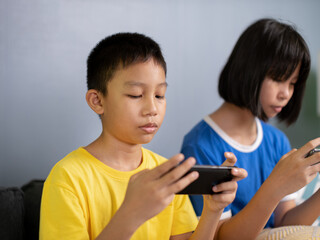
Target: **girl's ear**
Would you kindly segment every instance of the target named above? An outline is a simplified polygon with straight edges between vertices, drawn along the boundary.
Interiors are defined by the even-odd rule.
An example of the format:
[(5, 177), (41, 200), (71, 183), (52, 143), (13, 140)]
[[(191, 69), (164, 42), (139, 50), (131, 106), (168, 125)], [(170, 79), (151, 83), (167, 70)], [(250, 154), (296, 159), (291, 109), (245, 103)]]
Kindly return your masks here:
[(86, 94), (86, 99), (87, 103), (93, 111), (99, 115), (102, 115), (104, 112), (103, 104), (102, 103), (103, 99), (103, 94), (98, 91), (94, 89), (89, 89)]

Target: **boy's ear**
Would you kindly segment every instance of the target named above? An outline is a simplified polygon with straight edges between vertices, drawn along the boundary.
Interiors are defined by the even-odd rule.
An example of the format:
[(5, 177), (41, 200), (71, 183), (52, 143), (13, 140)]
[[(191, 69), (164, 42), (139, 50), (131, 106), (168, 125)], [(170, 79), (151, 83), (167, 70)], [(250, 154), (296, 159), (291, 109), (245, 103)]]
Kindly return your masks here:
[(94, 89), (89, 89), (86, 94), (86, 99), (87, 103), (93, 111), (99, 115), (102, 115), (104, 112), (103, 106), (102, 102), (104, 100), (102, 99), (103, 95), (98, 91)]

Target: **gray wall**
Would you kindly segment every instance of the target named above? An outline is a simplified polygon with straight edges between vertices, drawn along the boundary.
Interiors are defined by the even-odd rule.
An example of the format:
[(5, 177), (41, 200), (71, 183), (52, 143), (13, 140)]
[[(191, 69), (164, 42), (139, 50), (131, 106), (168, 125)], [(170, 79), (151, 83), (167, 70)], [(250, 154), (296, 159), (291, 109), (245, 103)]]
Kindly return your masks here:
[[(56, 0), (52, 1), (38, 0), (1, 0), (0, 5), (0, 185), (9, 186), (20, 186), (31, 179), (45, 178), (55, 163), (69, 152), (80, 146), (86, 145), (95, 139), (101, 131), (99, 119), (88, 107), (85, 100), (86, 57), (94, 45), (107, 35), (122, 31), (140, 32), (150, 36), (160, 43), (168, 64), (167, 114), (162, 128), (152, 142), (147, 147), (167, 157), (171, 156), (179, 151), (184, 134), (205, 115), (217, 108), (222, 102), (217, 93), (217, 77), (239, 35), (252, 21), (262, 17), (275, 17), (294, 22), (297, 26), (309, 45), (314, 61), (320, 49), (319, 15), (320, 1), (282, 0), (257, 1), (253, 0), (222, 0), (218, 1), (168, 0), (157, 1), (147, 0), (128, 1), (120, 0)], [(319, 132), (303, 131), (303, 125), (298, 137), (304, 139), (319, 136)], [(319, 129), (319, 117), (313, 116), (315, 127)], [(316, 61), (312, 62), (312, 70), (315, 75)], [(290, 133), (290, 138), (297, 139), (295, 135)]]

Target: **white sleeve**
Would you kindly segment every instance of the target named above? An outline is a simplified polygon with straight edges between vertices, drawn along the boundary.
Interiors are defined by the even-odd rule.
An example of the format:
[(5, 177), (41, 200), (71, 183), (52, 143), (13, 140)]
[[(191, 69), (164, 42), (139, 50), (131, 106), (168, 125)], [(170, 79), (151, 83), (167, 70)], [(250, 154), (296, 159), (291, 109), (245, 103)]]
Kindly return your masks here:
[(293, 193), (288, 195), (283, 198), (280, 202), (282, 202), (292, 200), (296, 200), (296, 199), (298, 195), (298, 193), (296, 192)]
[(220, 220), (225, 220), (223, 219), (231, 218), (232, 217), (231, 208), (229, 211), (223, 212), (220, 218)]

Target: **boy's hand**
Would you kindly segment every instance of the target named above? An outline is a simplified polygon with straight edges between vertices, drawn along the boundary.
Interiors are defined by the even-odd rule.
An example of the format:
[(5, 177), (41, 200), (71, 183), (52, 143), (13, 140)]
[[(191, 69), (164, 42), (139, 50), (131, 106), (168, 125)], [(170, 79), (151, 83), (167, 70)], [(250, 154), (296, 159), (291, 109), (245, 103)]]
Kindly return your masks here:
[(192, 172), (184, 177), (181, 178), (196, 162), (194, 158), (189, 158), (179, 165), (178, 165), (185, 157), (181, 154), (177, 154), (166, 162), (151, 170), (146, 169), (136, 174), (131, 177), (128, 186), (124, 201), (121, 207), (123, 209), (132, 216), (137, 226), (137, 227), (146, 221), (159, 213), (173, 200), (175, 193), (180, 191), (199, 177), (197, 172)]
[[(237, 186), (237, 181), (238, 181), (246, 177), (247, 177), (247, 172), (245, 169), (239, 168), (235, 168), (231, 170), (234, 177), (232, 181), (222, 183), (217, 185), (213, 187), (213, 191), (219, 194), (205, 195), (204, 196), (204, 207), (208, 209), (213, 212), (219, 212), (231, 203), (232, 203), (235, 198), (236, 193), (238, 185)], [(224, 163), (221, 165), (226, 166), (234, 166), (237, 160), (234, 154), (230, 152), (226, 152), (225, 155), (226, 159)]]
[(272, 185), (276, 184), (277, 188), (274, 189), (275, 196), (279, 196), (280, 200), (283, 197), (300, 189), (312, 181), (320, 170), (320, 153), (316, 153), (309, 157), (305, 158), (306, 154), (312, 149), (320, 144), (320, 138), (312, 140), (299, 149), (294, 149), (289, 152), (282, 157), (271, 173), (267, 181)]

